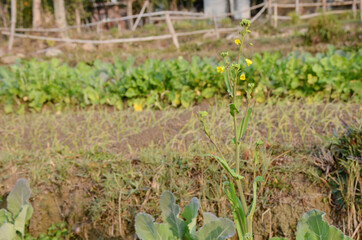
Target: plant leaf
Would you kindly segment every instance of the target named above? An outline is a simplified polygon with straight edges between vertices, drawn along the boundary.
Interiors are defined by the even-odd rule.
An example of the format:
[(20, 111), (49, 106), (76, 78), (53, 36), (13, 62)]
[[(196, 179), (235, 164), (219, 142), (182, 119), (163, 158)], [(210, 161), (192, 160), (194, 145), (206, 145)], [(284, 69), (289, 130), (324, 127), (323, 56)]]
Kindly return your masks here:
[(0, 209), (0, 227), (3, 223), (10, 222), (11, 220), (11, 214), (5, 209)]
[(175, 200), (173, 194), (170, 192), (166, 191), (161, 195), (160, 200), (160, 206), (162, 213), (162, 218), (164, 222), (168, 223), (171, 227), (171, 229), (175, 236), (176, 236), (180, 239), (183, 239), (184, 233), (185, 233), (186, 223), (183, 221), (178, 217), (180, 210), (179, 206), (175, 204)]
[(233, 117), (239, 113), (239, 112), (234, 103), (230, 103), (232, 104), (229, 104), (229, 107), (231, 116), (233, 116)]
[[(226, 218), (217, 218), (217, 219), (210, 222), (209, 222), (202, 227), (200, 229), (196, 234), (197, 240), (223, 240), (232, 237), (235, 233), (235, 228), (234, 223), (230, 220)], [(210, 221), (210, 216), (208, 217)]]
[(238, 127), (238, 134), (237, 138), (239, 142), (244, 136), (247, 128), (247, 126), (252, 112), (252, 108), (249, 108), (247, 112), (245, 117), (243, 118)]
[(260, 176), (258, 176), (254, 179), (253, 184), (253, 200), (250, 210), (249, 209), (248, 217), (252, 218), (253, 215), (256, 207), (257, 191), (257, 182), (261, 182), (264, 181), (264, 178)]
[(302, 216), (297, 226), (297, 240), (353, 240), (345, 235), (338, 229), (333, 226), (328, 225), (328, 223), (323, 220), (324, 213), (318, 210), (310, 210)]
[(204, 225), (205, 225), (212, 222), (217, 220), (218, 218), (213, 214), (209, 212), (204, 212), (203, 215), (203, 221)]
[(20, 212), (17, 216), (14, 222), (14, 227), (16, 231), (20, 233), (23, 238), (24, 236), (24, 231), (27, 217), (29, 209), (29, 204), (25, 205), (24, 205)]
[(7, 198), (7, 206), (8, 210), (12, 213), (14, 218), (18, 215), (23, 206), (27, 204), (31, 193), (29, 185), (26, 179), (19, 179), (16, 183), (14, 187)]
[(195, 197), (191, 199), (191, 200), (186, 206), (184, 209), (182, 216), (186, 221), (187, 226), (190, 233), (193, 234), (196, 232), (196, 219), (199, 208), (199, 200)]
[(151, 215), (143, 213), (139, 213), (136, 215), (135, 222), (135, 227), (136, 233), (139, 238), (143, 240), (158, 240), (156, 230), (154, 224), (154, 219)]
[(165, 223), (157, 224), (156, 222), (155, 227), (157, 236), (157, 240), (177, 240), (179, 239), (175, 236), (174, 236), (169, 224)]
[(230, 175), (236, 179), (240, 179), (239, 180), (244, 178), (243, 176), (236, 174), (236, 172), (232, 169), (231, 169), (226, 161), (220, 157), (217, 156), (212, 154), (206, 154), (203, 156), (210, 156), (215, 158)]
[(241, 235), (245, 235), (247, 229), (246, 216), (245, 211), (241, 202), (236, 193), (234, 184), (231, 182), (227, 182), (227, 184), (225, 187), (225, 192), (228, 199), (231, 205), (234, 218), (234, 221), (236, 225), (237, 231), (243, 234)]
[(12, 240), (16, 238), (16, 232), (13, 224), (9, 223), (4, 223), (4, 224), (0, 226), (0, 240)]

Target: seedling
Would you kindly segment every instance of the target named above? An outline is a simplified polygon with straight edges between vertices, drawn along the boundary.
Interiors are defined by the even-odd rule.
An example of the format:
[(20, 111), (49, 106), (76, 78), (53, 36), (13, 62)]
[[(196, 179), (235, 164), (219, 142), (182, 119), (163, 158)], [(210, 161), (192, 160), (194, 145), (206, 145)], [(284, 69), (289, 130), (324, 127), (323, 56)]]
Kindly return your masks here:
[(33, 209), (31, 205), (28, 201), (31, 193), (28, 182), (24, 179), (19, 179), (10, 193), (7, 198), (7, 209), (0, 209), (0, 240), (15, 240), (24, 238), (24, 231), (26, 223), (30, 220), (33, 212)]

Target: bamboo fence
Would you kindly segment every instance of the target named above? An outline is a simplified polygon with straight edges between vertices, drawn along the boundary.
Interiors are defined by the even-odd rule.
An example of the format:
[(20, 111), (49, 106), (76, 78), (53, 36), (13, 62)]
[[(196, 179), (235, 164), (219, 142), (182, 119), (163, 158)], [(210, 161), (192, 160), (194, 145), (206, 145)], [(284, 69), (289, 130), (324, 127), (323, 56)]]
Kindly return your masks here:
[[(265, 0), (264, 2), (241, 11), (228, 13), (221, 15), (206, 15), (203, 13), (172, 11), (163, 11), (148, 13), (144, 13), (150, 1), (146, 0), (139, 14), (90, 23), (79, 25), (71, 26), (61, 29), (59, 28), (37, 29), (17, 28), (13, 33), (7, 28), (0, 28), (1, 34), (10, 36), (10, 38), (25, 38), (39, 40), (47, 40), (66, 43), (81, 43), (101, 44), (124, 43), (149, 41), (167, 39), (171, 39), (176, 48), (180, 48), (179, 37), (184, 36), (189, 36), (199, 34), (215, 34), (216, 38), (220, 38), (220, 33), (234, 31), (238, 28), (218, 28), (218, 19), (233, 16), (236, 14), (259, 9), (259, 11), (251, 18), (251, 22), (254, 22), (261, 17), (264, 12), (267, 12), (267, 16), (271, 24), (277, 27), (280, 20), (291, 20), (291, 17), (278, 15), (278, 9), (291, 9), (301, 19), (306, 19), (315, 17), (321, 14), (337, 14), (352, 10), (354, 18), (356, 18), (357, 12), (357, 6), (358, 4), (362, 22), (362, 0), (353, 0), (341, 2), (327, 2), (326, 0), (316, 3), (302, 3), (298, 0), (292, 4), (283, 4), (275, 2), (272, 0)], [(130, 30), (135, 31), (142, 18), (147, 18), (152, 21), (166, 21), (169, 34), (155, 36), (137, 37), (123, 38), (103, 40), (98, 40), (76, 39), (42, 36), (31, 34), (26, 34), (27, 32), (42, 33), (57, 33), (73, 29), (80, 28), (90, 29), (95, 26), (97, 33), (100, 33), (104, 24), (109, 23), (118, 23), (122, 21), (126, 21), (132, 19), (136, 19), (135, 23)], [(213, 28), (187, 32), (176, 32), (172, 22), (179, 20), (211, 20), (213, 23)], [(300, 10), (307, 7), (317, 8), (315, 12), (302, 15)], [(326, 9), (338, 6), (351, 6), (351, 10), (335, 10), (331, 9), (328, 11)], [(321, 6), (323, 12), (317, 12)]]

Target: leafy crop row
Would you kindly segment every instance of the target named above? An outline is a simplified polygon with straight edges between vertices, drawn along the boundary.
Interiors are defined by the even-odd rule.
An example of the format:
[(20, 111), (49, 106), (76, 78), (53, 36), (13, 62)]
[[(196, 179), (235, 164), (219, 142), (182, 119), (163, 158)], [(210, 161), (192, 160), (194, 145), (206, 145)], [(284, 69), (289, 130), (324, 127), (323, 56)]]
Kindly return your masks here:
[[(6, 112), (23, 111), (27, 108), (37, 111), (47, 104), (60, 108), (69, 105), (81, 106), (108, 105), (122, 109), (125, 102), (137, 110), (149, 107), (162, 108), (167, 105), (187, 107), (194, 103), (211, 97), (216, 94), (226, 95), (224, 76), (216, 73), (217, 61), (207, 58), (202, 59), (195, 57), (189, 62), (181, 58), (174, 60), (147, 60), (143, 64), (136, 66), (134, 58), (129, 58), (122, 63), (118, 58), (112, 63), (96, 61), (91, 65), (81, 62), (75, 67), (71, 67), (55, 59), (45, 62), (34, 60), (20, 62), (9, 67), (0, 67), (0, 104), (4, 107)], [(345, 52), (331, 47), (325, 54), (320, 53), (314, 56), (308, 53), (292, 53), (285, 57), (278, 53), (261, 55), (256, 54), (253, 59), (254, 64), (246, 70), (245, 74), (256, 86), (255, 98), (261, 102), (269, 95), (302, 97), (309, 96), (319, 96), (330, 99), (341, 99), (345, 100), (351, 97), (360, 99), (362, 86), (362, 49), (351, 52)], [(247, 87), (245, 82), (240, 84), (243, 89)]]

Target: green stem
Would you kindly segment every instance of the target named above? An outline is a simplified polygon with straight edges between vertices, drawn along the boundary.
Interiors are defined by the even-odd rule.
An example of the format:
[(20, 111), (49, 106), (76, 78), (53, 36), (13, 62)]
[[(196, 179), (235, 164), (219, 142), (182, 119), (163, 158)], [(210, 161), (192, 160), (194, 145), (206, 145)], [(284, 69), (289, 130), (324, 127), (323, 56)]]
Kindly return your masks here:
[[(240, 154), (240, 150), (239, 146), (240, 146), (239, 142), (237, 138), (238, 134), (237, 117), (235, 113), (233, 117), (234, 127), (235, 147), (235, 152), (236, 172), (238, 176), (240, 173), (240, 160), (239, 156)], [(248, 211), (248, 209), (245, 196), (244, 194), (242, 185), (241, 180), (237, 180), (236, 182), (239, 190), (239, 193), (243, 207), (245, 213), (249, 212)], [(232, 100), (234, 105), (236, 106), (236, 85), (237, 79), (235, 79), (233, 89), (233, 95)]]
[[(237, 139), (238, 133), (238, 131), (237, 118), (235, 113), (233, 117), (234, 124), (235, 146), (235, 156), (236, 168), (236, 172), (239, 176), (240, 172), (240, 146), (239, 139)], [(248, 208), (246, 200), (244, 193), (242, 183), (240, 179), (236, 181), (241, 201), (245, 213), (249, 212), (248, 211)], [(240, 62), (240, 57), (242, 52), (244, 40), (245, 40), (245, 35), (247, 30), (245, 27), (242, 36), (242, 38), (239, 50), (238, 59), (238, 65)], [(237, 83), (238, 79), (237, 78), (237, 73), (236, 75), (234, 83), (234, 84), (232, 100), (234, 105), (236, 106), (236, 95)], [(249, 217), (247, 217), (247, 231), (246, 235), (248, 236), (252, 236), (252, 220), (251, 218), (251, 222)]]

